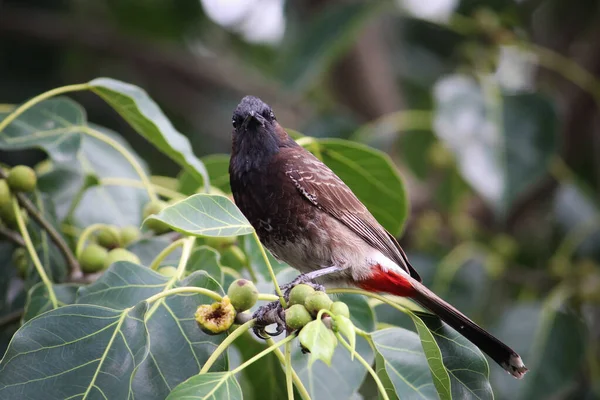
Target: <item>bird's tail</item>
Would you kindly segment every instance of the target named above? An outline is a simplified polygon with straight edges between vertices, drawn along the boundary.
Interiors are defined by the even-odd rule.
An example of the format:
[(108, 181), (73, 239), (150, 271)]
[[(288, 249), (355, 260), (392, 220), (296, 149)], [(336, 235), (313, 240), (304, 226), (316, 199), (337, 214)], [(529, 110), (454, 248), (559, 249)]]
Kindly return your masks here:
[(509, 373), (518, 379), (522, 378), (528, 370), (523, 363), (520, 356), (510, 348), (495, 337), (472, 321), (466, 316), (434, 293), (422, 284), (413, 280), (410, 280), (414, 291), (410, 296), (418, 303), (438, 316), (445, 322), (456, 330), (505, 369)]

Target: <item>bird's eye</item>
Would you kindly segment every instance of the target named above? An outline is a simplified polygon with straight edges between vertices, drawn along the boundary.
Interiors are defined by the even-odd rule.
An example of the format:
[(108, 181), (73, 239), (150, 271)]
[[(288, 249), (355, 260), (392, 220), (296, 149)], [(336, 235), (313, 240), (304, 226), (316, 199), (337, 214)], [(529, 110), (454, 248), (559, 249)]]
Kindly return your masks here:
[(273, 120), (275, 120), (276, 119), (273, 111), (270, 111), (269, 113), (269, 117)]
[(235, 129), (237, 127), (237, 123), (235, 118), (232, 119), (232, 124)]

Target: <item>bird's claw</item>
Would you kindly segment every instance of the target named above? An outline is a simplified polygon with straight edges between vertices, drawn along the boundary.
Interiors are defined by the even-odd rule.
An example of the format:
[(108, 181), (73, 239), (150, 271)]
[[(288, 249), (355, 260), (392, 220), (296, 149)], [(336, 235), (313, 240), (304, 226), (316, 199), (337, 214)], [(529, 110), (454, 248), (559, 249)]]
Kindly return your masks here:
[(289, 295), (292, 289), (296, 286), (300, 284), (305, 284), (310, 286), (317, 291), (325, 291), (325, 287), (322, 285), (317, 283), (306, 274), (301, 274), (292, 281), (290, 283), (280, 286), (281, 291), (282, 290), (284, 298), (287, 302), (289, 299)]
[[(271, 337), (281, 335), (286, 329), (285, 316), (285, 312), (279, 300), (278, 300), (260, 307), (253, 315), (253, 317), (256, 321), (253, 328), (253, 332), (259, 337), (266, 340)], [(289, 303), (289, 296), (292, 289), (299, 284), (306, 284), (318, 291), (325, 291), (324, 286), (316, 283), (308, 276), (304, 274), (301, 274), (291, 282), (280, 287), (285, 301)], [(274, 332), (267, 331), (266, 327), (273, 324), (277, 324)]]
[[(280, 335), (286, 328), (284, 310), (279, 300), (261, 306), (253, 315), (253, 317), (256, 321), (253, 330), (257, 336), (263, 339), (267, 339), (271, 337)], [(266, 327), (272, 324), (276, 324), (276, 328), (274, 332), (267, 331)]]

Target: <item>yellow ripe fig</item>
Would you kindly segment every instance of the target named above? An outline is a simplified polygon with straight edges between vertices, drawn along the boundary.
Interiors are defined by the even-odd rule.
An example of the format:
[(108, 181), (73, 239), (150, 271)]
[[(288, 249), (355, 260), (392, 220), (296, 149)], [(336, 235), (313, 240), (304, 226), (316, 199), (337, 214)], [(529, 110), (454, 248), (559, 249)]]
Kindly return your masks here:
[(227, 331), (234, 323), (236, 312), (228, 297), (224, 297), (220, 302), (216, 302), (210, 305), (201, 305), (196, 309), (195, 318), (199, 326), (205, 333), (213, 335)]

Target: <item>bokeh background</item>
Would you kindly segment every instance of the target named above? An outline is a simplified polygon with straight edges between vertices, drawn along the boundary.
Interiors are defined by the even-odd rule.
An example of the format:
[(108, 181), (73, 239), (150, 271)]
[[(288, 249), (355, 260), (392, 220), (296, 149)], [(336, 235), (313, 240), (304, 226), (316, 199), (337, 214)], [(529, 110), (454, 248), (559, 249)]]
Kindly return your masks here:
[[(411, 214), (401, 241), (429, 286), (515, 348), (535, 373), (518, 383), (492, 364), (492, 382), (497, 399), (600, 399), (600, 222), (599, 218), (600, 164), (600, 3), (596, 0), (437, 0), (355, 1), (333, 0), (149, 0), (0, 0), (0, 103), (15, 104), (51, 88), (106, 76), (140, 85), (157, 101), (181, 132), (188, 134), (197, 155), (230, 152), (231, 112), (243, 95), (254, 94), (272, 105), (282, 125), (312, 136), (351, 138), (388, 152), (401, 172), (411, 200)], [(148, 164), (154, 174), (174, 176), (180, 169), (143, 140), (99, 98), (85, 93), (72, 96), (87, 109), (89, 120), (121, 132)], [(41, 152), (0, 153), (3, 162), (33, 164), (44, 157)], [(378, 306), (380, 323), (394, 323), (398, 314)]]

